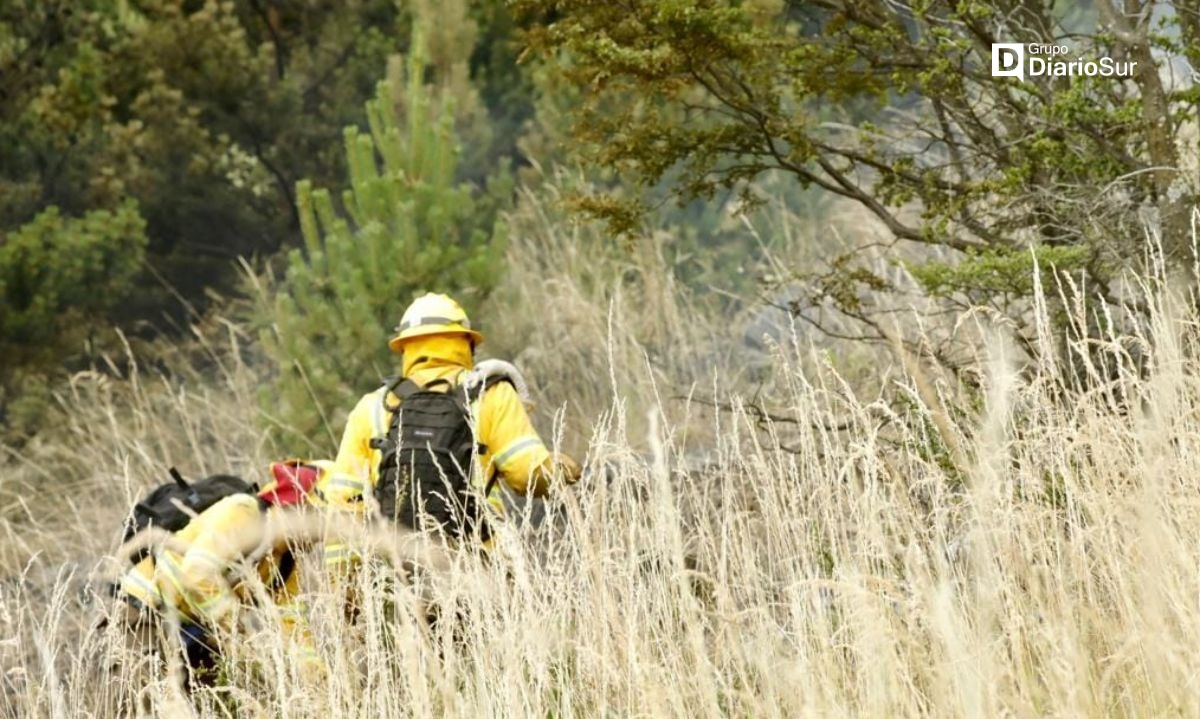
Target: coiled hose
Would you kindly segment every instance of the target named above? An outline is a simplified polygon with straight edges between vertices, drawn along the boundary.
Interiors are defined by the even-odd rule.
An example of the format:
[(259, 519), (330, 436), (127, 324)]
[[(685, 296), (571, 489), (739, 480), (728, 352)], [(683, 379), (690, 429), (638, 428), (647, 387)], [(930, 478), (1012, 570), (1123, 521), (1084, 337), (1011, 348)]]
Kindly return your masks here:
[(523, 403), (531, 403), (531, 396), (526, 382), (522, 374), (512, 363), (497, 359), (486, 359), (476, 363), (470, 374), (463, 383), (468, 390), (481, 386), (490, 378), (499, 376), (505, 378), (511, 382)]

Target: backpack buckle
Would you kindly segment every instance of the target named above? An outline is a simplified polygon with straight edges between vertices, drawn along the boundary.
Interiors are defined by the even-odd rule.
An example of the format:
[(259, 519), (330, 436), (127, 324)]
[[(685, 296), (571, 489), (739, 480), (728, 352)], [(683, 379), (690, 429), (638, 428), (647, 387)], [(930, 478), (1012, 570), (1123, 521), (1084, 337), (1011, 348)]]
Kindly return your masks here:
[(397, 445), (386, 437), (374, 437), (369, 440), (369, 447), (374, 450), (378, 450), (385, 454), (394, 453)]

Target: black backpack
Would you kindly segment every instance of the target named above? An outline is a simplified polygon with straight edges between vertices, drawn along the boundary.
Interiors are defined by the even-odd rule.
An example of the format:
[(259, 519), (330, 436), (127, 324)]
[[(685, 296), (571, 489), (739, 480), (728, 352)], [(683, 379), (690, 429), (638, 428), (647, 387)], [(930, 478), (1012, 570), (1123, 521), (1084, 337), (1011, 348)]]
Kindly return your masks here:
[[(257, 487), (233, 475), (213, 475), (191, 482), (186, 481), (173, 466), (170, 470), (172, 481), (159, 486), (134, 505), (124, 524), (123, 543), (150, 526), (173, 532), (183, 529), (195, 515), (207, 509), (224, 497), (239, 493), (253, 493)], [(148, 548), (134, 554), (130, 559), (136, 564), (149, 554)]]
[[(384, 396), (385, 408), (393, 413), (386, 437), (373, 438), (369, 446), (382, 452), (374, 495), (384, 517), (415, 530), (440, 530), (455, 538), (477, 533), (485, 541), (489, 533), (482, 510), (483, 499), (470, 485), (470, 473), (477, 454), (485, 453), (486, 447), (476, 444), (469, 422), (467, 389), (444, 380), (436, 380), (423, 387), (407, 379), (397, 379), (388, 383)], [(492, 377), (478, 391), (480, 395), (497, 382), (509, 380), (503, 377)], [(395, 407), (386, 406), (387, 398), (391, 391), (400, 397), (400, 404)], [(439, 384), (448, 387), (446, 391), (433, 390)]]

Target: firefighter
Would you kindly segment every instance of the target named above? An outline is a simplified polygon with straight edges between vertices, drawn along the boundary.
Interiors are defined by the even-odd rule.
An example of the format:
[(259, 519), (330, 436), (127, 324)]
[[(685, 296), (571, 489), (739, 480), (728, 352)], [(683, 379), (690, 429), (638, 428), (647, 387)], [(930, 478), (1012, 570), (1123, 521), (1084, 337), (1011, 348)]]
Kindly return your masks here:
[[(458, 541), (470, 537), (486, 541), (488, 533), (483, 503), (500, 510), (502, 485), (520, 495), (544, 496), (556, 475), (569, 484), (580, 479), (580, 465), (564, 453), (551, 453), (535, 429), (513, 383), (500, 376), (470, 386), (475, 351), (483, 339), (458, 303), (442, 293), (419, 296), (405, 311), (388, 348), (400, 355), (400, 375), (362, 397), (349, 415), (332, 470), (319, 481), (318, 494), (330, 505), (357, 510), (374, 503), (385, 516), (415, 530), (440, 532)], [(326, 546), (326, 562), (333, 564), (353, 559), (346, 547), (332, 543)]]
[(283, 536), (271, 536), (270, 523), (273, 514), (296, 510), (305, 505), (321, 471), (331, 468), (331, 462), (279, 462), (272, 464), (273, 481), (257, 493), (231, 493), (200, 513), (120, 577), (119, 594), (126, 604), (126, 625), (130, 632), (141, 637), (163, 636), (164, 618), (178, 622), (179, 637), (189, 668), (203, 679), (210, 677), (217, 661), (218, 635), (234, 628), (242, 607), (254, 601), (250, 589), (241, 579), (248, 572), (256, 574), (273, 601), (281, 623), (280, 629), (291, 654), (304, 668), (319, 669), (321, 665), (298, 600), (300, 571), (292, 548)]

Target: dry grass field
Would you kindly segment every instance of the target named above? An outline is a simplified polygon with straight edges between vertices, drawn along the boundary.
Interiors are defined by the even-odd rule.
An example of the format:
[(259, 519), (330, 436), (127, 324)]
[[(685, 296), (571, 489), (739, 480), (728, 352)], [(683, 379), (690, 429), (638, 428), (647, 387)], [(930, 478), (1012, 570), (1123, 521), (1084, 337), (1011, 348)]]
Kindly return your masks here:
[[(560, 493), (543, 528), (506, 527), (489, 556), (459, 551), (410, 581), (380, 559), (355, 579), (363, 608), (354, 622), (317, 563), (306, 573), (306, 598), (326, 673), (302, 671), (274, 633), (248, 630), (230, 644), (223, 684), (183, 698), (166, 668), (138, 666), (111, 631), (94, 629), (106, 605), (85, 588), (110, 572), (120, 515), (172, 463), (192, 474), (230, 470), (258, 478), (271, 458), (254, 397), (261, 380), (252, 345), (235, 324), (213, 321), (166, 375), (146, 368), (116, 378), (82, 374), (62, 393), (68, 410), (56, 438), (7, 452), (0, 487), (0, 717), (108, 716), (113, 710), (159, 716), (382, 717), (775, 716), (1198, 716), (1200, 707), (1200, 374), (1196, 312), (1163, 282), (1147, 278), (1137, 291), (1151, 314), (1090, 344), (1055, 341), (1047, 329), (1038, 359), (1021, 355), (983, 315), (961, 318), (977, 339), (973, 390), (894, 355), (825, 346), (786, 332), (775, 338), (752, 382), (742, 337), (752, 318), (722, 316), (715, 304), (671, 284), (661, 255), (592, 252), (534, 207), (516, 219), (510, 273), (485, 319), (494, 353), (516, 359), (537, 388), (539, 427), (593, 470), (581, 484)], [(1105, 308), (1077, 306), (1047, 277), (1046, 303), (1103, 318)], [(448, 618), (431, 629), (422, 622), (427, 601)], [(781, 420), (764, 419), (752, 408), (761, 404)], [(1065, 376), (1085, 378), (1070, 392)]]

